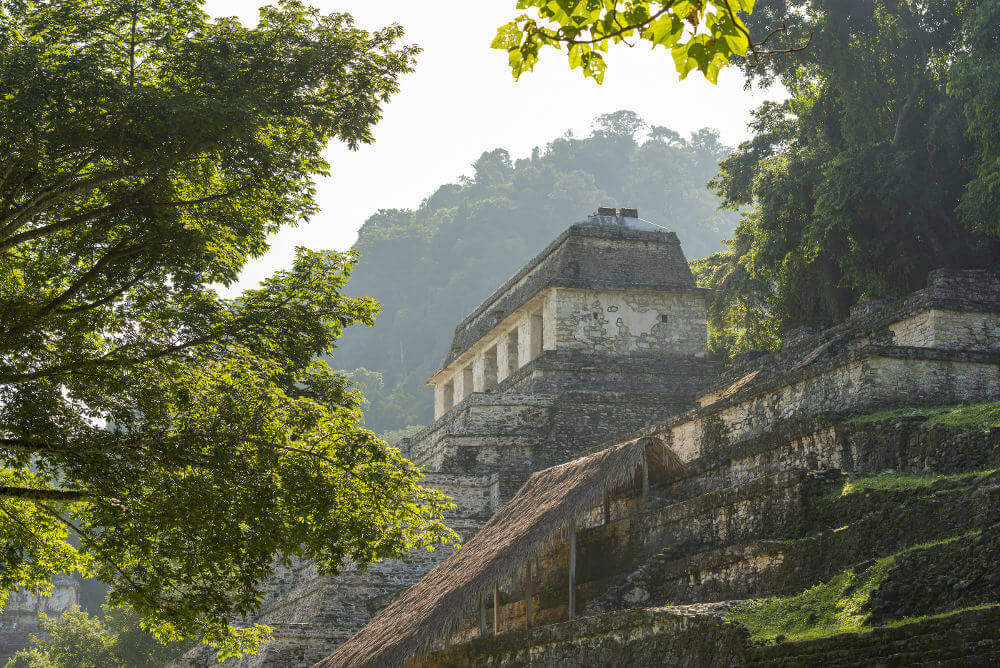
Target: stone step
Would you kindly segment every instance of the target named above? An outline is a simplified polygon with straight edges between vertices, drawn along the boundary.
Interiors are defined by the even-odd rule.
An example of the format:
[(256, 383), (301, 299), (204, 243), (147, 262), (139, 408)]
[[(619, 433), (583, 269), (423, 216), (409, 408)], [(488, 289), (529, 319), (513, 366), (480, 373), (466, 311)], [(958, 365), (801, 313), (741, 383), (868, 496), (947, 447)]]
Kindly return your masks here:
[(964, 665), (1000, 655), (1000, 612), (996, 609), (970, 611), (941, 618), (920, 621), (898, 627), (878, 629), (858, 634), (846, 634), (814, 640), (790, 642), (751, 650), (751, 666), (809, 666), (820, 665), (832, 667), (858, 665), (912, 666), (917, 665)]

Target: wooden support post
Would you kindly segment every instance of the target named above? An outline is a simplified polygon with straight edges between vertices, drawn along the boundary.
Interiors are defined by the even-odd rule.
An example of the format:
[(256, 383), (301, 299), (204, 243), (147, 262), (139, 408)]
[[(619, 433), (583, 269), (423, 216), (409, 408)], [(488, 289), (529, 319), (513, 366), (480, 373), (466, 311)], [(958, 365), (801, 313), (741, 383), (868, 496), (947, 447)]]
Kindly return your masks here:
[(526, 623), (529, 630), (532, 626), (532, 592), (531, 563), (530, 559), (525, 561), (525, 601)]
[(611, 513), (610, 496), (605, 492), (603, 499), (603, 514), (604, 524), (609, 524), (611, 520)]
[(649, 491), (649, 473), (648, 460), (644, 458), (641, 471), (642, 475), (642, 496), (643, 506), (646, 503)]
[(493, 598), (494, 624), (493, 628), (494, 636), (499, 635), (500, 610), (499, 595), (499, 588), (498, 583), (495, 580), (493, 590)]
[(487, 637), (487, 620), (485, 599), (485, 595), (481, 594), (479, 598), (480, 627), (481, 637)]
[(572, 621), (575, 617), (575, 606), (576, 602), (575, 591), (576, 550), (576, 543), (575, 522), (570, 524), (569, 533), (569, 550), (568, 579), (569, 583), (568, 590), (568, 618)]

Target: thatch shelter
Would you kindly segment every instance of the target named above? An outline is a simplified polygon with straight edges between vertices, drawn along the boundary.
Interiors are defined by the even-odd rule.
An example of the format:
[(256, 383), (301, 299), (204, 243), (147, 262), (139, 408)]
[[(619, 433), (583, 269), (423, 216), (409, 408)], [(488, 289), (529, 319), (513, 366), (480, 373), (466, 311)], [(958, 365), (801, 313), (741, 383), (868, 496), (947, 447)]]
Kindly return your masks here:
[(645, 437), (610, 447), (594, 454), (534, 473), (512, 499), (499, 510), (474, 537), (391, 604), (378, 613), (366, 626), (316, 666), (322, 668), (345, 667), (399, 666), (415, 655), (429, 649), (435, 641), (458, 630), (463, 621), (485, 596), (492, 593), (496, 583), (517, 577), (527, 560), (535, 557), (560, 535), (587, 513), (602, 504), (607, 495), (647, 486), (650, 479), (679, 473), (682, 464), (659, 437)]

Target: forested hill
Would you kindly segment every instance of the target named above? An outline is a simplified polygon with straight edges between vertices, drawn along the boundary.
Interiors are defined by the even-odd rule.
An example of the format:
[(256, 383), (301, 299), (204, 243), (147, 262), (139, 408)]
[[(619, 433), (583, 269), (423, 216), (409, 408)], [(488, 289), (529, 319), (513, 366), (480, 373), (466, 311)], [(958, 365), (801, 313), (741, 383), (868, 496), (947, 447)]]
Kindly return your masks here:
[(577, 139), (568, 134), (534, 150), (529, 158), (513, 160), (503, 148), (485, 152), (473, 165), (474, 173), (456, 183), (442, 185), (415, 210), (380, 210), (363, 224), (355, 248), (363, 254), (348, 287), (352, 295), (371, 295), (383, 305), (375, 327), (350, 329), (333, 355), (332, 365), (351, 374), (367, 395), (366, 420), (369, 427), (380, 432), (429, 423), (432, 418), (432, 393), (424, 382), (437, 369), (450, 343), (454, 327), (497, 287), (569, 225), (584, 218), (598, 206), (637, 206), (640, 216), (677, 232), (689, 260), (721, 249), (721, 239), (730, 236), (736, 222), (735, 214), (717, 209), (718, 199), (705, 185), (717, 173), (719, 161), (729, 153), (713, 130), (703, 129), (686, 139), (666, 127), (649, 127), (633, 112), (622, 111), (597, 118), (591, 136)]

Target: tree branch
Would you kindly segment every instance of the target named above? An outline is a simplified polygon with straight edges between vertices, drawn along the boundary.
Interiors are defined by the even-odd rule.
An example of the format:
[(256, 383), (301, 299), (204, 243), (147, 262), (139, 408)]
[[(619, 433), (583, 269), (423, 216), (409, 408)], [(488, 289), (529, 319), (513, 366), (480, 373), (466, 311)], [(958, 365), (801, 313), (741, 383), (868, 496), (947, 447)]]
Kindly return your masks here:
[(10, 384), (30, 381), (50, 376), (60, 375), (90, 368), (121, 366), (129, 366), (155, 360), (194, 346), (209, 342), (225, 334), (227, 332), (218, 332), (166, 347), (157, 351), (136, 357), (115, 359), (114, 355), (125, 350), (128, 346), (118, 348), (99, 358), (92, 358), (73, 363), (55, 366), (29, 373), (0, 376), (0, 383)]
[(0, 486), (0, 498), (5, 498), (36, 502), (77, 502), (87, 500), (89, 495), (85, 492), (80, 491), (31, 488), (12, 486)]
[(86, 272), (58, 296), (28, 318), (10, 328), (7, 332), (8, 336), (13, 336), (25, 331), (31, 324), (36, 323), (51, 314), (81, 291), (84, 287), (102, 273), (107, 265), (112, 262), (137, 253), (149, 246), (150, 242), (126, 246), (126, 241), (123, 240), (109, 250)]
[(146, 276), (150, 272), (146, 270), (138, 273), (135, 277), (104, 297), (95, 301), (71, 307), (55, 309), (57, 314), (72, 314), (84, 312), (107, 304), (123, 294)]
[[(0, 221), (10, 221), (0, 229), (0, 237), (17, 229), (35, 215), (74, 195), (106, 186), (121, 179), (157, 171), (162, 175), (163, 170), (174, 167), (185, 158), (198, 153), (214, 142), (204, 142), (199, 139), (193, 139), (185, 146), (169, 157), (146, 164), (105, 172), (92, 178), (78, 183), (60, 192), (60, 188), (68, 183), (75, 174), (45, 189), (31, 200), (17, 210), (0, 217)], [(30, 230), (22, 234), (0, 241), (0, 250), (24, 241), (23, 235), (31, 234), (31, 239), (38, 235), (35, 230)], [(159, 179), (158, 175), (138, 189), (137, 194)]]
[(71, 217), (14, 235), (6, 239), (0, 240), (0, 250), (12, 247), (25, 242), (105, 216), (124, 210), (135, 200), (130, 198), (124, 198), (114, 204), (84, 212)]
[(67, 452), (53, 447), (50, 443), (31, 439), (2, 438), (0, 441), (0, 450), (13, 450), (21, 452), (34, 453), (40, 453), (61, 454)]
[(805, 45), (784, 49), (761, 51), (757, 48), (763, 45), (779, 32), (787, 34), (787, 25), (784, 21), (781, 26), (774, 29), (760, 42), (754, 42), (748, 31), (738, 19), (728, 0), (723, 0), (726, 10), (734, 24), (744, 35), (748, 42), (749, 51), (753, 54), (753, 60), (748, 56), (744, 56), (748, 67), (758, 67), (768, 58), (773, 55), (794, 53), (804, 50), (810, 46), (814, 34), (811, 29)]
[[(662, 9), (649, 17), (648, 19), (639, 23), (627, 25), (613, 32), (605, 34), (599, 37), (586, 40), (578, 40), (574, 38), (563, 38), (559, 37), (555, 34), (545, 34), (543, 30), (538, 31), (544, 37), (553, 41), (562, 42), (569, 44), (593, 44), (605, 41), (624, 34), (633, 30), (644, 28), (658, 18), (669, 11), (670, 7), (675, 3), (671, 2)], [(615, 18), (616, 25), (620, 25)]]

